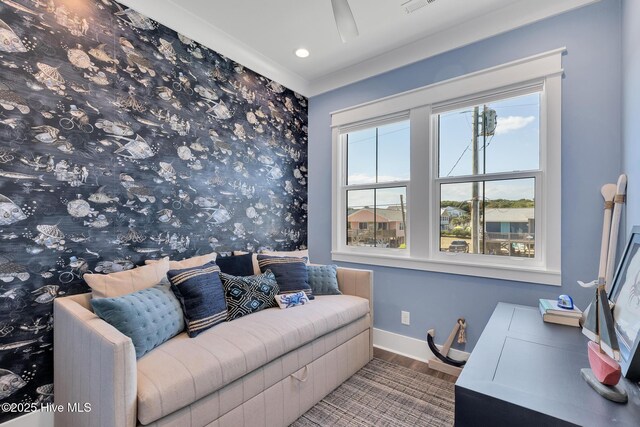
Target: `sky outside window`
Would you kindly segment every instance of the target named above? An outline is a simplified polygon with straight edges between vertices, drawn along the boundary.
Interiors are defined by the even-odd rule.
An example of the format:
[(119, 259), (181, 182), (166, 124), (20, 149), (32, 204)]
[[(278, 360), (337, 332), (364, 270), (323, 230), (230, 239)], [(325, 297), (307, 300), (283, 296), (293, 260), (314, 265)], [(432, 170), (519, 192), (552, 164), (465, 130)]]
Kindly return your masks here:
[[(409, 120), (349, 133), (347, 137), (348, 155), (347, 166), (348, 170), (347, 185), (370, 184), (409, 180), (410, 176), (410, 129)], [(378, 206), (399, 205), (399, 195), (391, 191), (379, 193), (377, 201)], [(363, 193), (354, 193), (350, 203), (354, 206), (366, 206), (368, 201)], [(358, 199), (358, 194), (363, 194), (362, 200)]]
[[(488, 108), (497, 111), (497, 124), (495, 135), (484, 137), (480, 135), (478, 139), (478, 173), (491, 173), (533, 170), (539, 169), (540, 93), (534, 93), (486, 104)], [(439, 177), (452, 177), (472, 174), (472, 162), (473, 106), (441, 114), (439, 126), (440, 135), (439, 144)], [(517, 197), (521, 192), (514, 189), (512, 196)], [(483, 110), (484, 104), (479, 106), (480, 114)]]

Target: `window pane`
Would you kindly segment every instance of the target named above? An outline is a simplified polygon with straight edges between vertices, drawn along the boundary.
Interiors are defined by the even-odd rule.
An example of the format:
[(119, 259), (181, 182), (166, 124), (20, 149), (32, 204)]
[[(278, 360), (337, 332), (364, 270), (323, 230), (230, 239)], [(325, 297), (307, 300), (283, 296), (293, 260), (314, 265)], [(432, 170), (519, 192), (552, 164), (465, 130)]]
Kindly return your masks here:
[(406, 224), (406, 187), (398, 187), (396, 188), (353, 190), (347, 192), (347, 245), (390, 248), (406, 248), (405, 234)]
[(376, 183), (376, 128), (347, 133), (347, 185)]
[(347, 191), (347, 245), (356, 246), (375, 246), (374, 215), (375, 205), (374, 198), (375, 189), (368, 189), (366, 190), (357, 190)]
[[(443, 177), (529, 170), (539, 169), (540, 96), (540, 92), (527, 95), (515, 97), (480, 105), (472, 105), (466, 108), (439, 114), (439, 176)], [(474, 128), (476, 135), (474, 139)]]
[(382, 126), (349, 133), (346, 135), (347, 143), (347, 185), (366, 184), (409, 180), (410, 143), (409, 120), (404, 121)]
[(535, 178), (525, 178), (523, 179), (503, 180), (449, 184), (441, 184), (440, 241), (440, 250), (447, 252), (464, 252), (504, 256), (535, 257), (535, 223), (534, 212)]
[[(472, 248), (471, 227), (472, 183), (457, 183), (455, 184), (441, 184), (440, 222), (440, 250), (451, 252), (474, 252), (474, 248)], [(478, 185), (478, 191), (482, 190), (482, 185)], [(479, 200), (481, 196), (479, 192)]]
[(410, 180), (410, 130), (409, 121), (405, 121), (384, 126), (378, 128), (378, 183), (406, 180)]
[(390, 248), (406, 248), (405, 232), (403, 224), (406, 224), (406, 187), (398, 187), (396, 188), (388, 188), (376, 190), (376, 219), (377, 225), (376, 242), (376, 246)]

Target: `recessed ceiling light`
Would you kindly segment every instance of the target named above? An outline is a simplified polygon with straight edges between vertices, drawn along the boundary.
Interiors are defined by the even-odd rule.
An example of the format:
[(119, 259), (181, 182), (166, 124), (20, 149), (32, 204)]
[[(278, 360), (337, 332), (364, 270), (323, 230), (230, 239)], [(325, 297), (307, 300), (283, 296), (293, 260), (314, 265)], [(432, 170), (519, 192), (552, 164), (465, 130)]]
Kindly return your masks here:
[(300, 48), (295, 51), (296, 56), (301, 57), (299, 58), (304, 58), (308, 57), (310, 53), (309, 52), (307, 49), (303, 48)]

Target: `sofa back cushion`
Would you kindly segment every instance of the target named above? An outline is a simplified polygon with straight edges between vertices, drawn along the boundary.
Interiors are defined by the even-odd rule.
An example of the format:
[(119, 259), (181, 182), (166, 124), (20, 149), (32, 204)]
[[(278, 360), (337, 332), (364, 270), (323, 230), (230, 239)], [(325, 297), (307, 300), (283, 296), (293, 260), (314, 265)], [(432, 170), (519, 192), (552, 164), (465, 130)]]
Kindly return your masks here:
[[(174, 260), (169, 260), (169, 269), (173, 270), (182, 269), (200, 266), (212, 261), (216, 261), (217, 257), (217, 252), (213, 252), (208, 254), (196, 256), (178, 261)], [(149, 265), (154, 264), (161, 260), (156, 260), (148, 259), (150, 260), (145, 260), (145, 264)]]
[(171, 288), (181, 304), (186, 323), (188, 335), (193, 338), (205, 330), (225, 321), (227, 316), (227, 309), (222, 285), (219, 275), (220, 270), (214, 261), (201, 266), (177, 270), (169, 270), (167, 276), (171, 283)]
[(288, 257), (305, 258), (308, 263), (309, 259), (309, 251), (307, 250), (280, 251), (272, 251), (264, 250), (259, 253), (266, 255), (273, 256)]
[(309, 299), (313, 299), (313, 294), (309, 285), (306, 260), (302, 258), (288, 257), (280, 257), (263, 255), (259, 254), (257, 257), (259, 266), (263, 274), (267, 270), (271, 270), (275, 276), (280, 292), (278, 293), (293, 293), (303, 291), (306, 293)]
[(85, 274), (83, 278), (92, 290), (92, 298), (105, 298), (121, 296), (154, 286), (166, 279), (166, 275), (169, 270), (169, 262), (168, 258), (164, 258), (151, 265), (147, 265), (124, 271), (108, 274)]
[(227, 320), (230, 321), (248, 314), (256, 312), (266, 308), (277, 307), (275, 297), (279, 290), (274, 274), (269, 270), (262, 274), (242, 277), (229, 275), (224, 273), (220, 273), (220, 277), (225, 291), (225, 297), (228, 311)]
[(91, 304), (96, 315), (106, 321), (132, 340), (138, 359), (148, 352), (181, 332), (184, 328), (183, 313), (179, 302), (172, 292), (168, 284), (160, 284), (152, 287), (117, 297), (92, 299)]

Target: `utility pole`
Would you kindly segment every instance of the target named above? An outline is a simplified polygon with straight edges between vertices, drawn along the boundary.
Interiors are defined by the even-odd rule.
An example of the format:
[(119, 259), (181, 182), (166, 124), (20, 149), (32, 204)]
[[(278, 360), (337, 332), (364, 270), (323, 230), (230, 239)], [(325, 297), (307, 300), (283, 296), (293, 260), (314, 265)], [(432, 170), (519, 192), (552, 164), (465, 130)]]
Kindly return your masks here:
[(406, 223), (406, 218), (404, 204), (403, 195), (400, 195), (400, 201), (402, 216), (403, 232), (404, 230), (403, 242), (406, 247), (406, 238), (407, 234)]
[[(471, 217), (471, 230), (472, 242), (471, 253), (479, 253), (479, 230), (480, 226), (479, 221), (479, 183), (475, 180), (472, 184), (472, 194)], [(473, 128), (472, 151), (472, 175), (476, 176), (478, 173), (478, 151), (479, 123), (479, 106), (475, 106), (473, 112)]]

